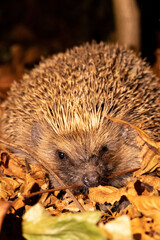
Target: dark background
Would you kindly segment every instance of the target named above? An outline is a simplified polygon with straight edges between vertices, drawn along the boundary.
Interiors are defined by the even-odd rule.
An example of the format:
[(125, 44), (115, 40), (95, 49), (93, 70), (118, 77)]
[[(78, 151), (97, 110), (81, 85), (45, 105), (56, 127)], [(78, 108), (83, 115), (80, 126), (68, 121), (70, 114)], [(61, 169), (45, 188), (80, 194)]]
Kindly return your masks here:
[[(0, 63), (2, 64), (11, 60), (12, 56), (11, 51), (11, 46), (17, 44), (25, 48), (29, 48), (31, 46), (38, 46), (41, 55), (46, 56), (50, 54), (62, 51), (75, 45), (79, 45), (84, 42), (94, 39), (97, 41), (114, 41), (114, 19), (112, 5), (112, 0), (83, 0), (79, 1), (75, 0), (18, 0), (15, 1), (11, 0), (0, 0)], [(147, 58), (151, 65), (154, 61), (154, 50), (160, 47), (160, 13), (159, 0), (137, 0), (141, 15), (141, 46), (142, 56)]]

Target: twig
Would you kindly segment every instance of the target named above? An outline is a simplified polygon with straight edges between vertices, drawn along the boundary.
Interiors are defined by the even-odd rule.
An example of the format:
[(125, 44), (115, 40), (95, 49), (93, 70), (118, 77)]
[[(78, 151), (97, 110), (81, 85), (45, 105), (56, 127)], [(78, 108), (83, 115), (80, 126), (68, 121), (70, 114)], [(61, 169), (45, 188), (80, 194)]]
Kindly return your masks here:
[(136, 168), (132, 169), (121, 172), (116, 173), (111, 175), (107, 177), (108, 179), (116, 177), (122, 175), (136, 171), (140, 169), (141, 168)]
[(75, 188), (81, 186), (80, 184), (74, 184), (74, 185), (62, 187), (55, 188), (39, 191), (26, 195), (22, 195), (24, 194), (20, 195), (20, 196), (25, 200), (37, 195), (41, 194), (46, 193), (57, 191), (65, 190), (66, 189)]

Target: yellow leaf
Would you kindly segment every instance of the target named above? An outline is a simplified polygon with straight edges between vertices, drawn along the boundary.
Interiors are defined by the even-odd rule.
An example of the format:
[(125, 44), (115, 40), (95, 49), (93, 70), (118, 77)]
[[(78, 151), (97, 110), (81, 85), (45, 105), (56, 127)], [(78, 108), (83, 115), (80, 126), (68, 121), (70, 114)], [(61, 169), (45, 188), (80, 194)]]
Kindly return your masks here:
[(91, 201), (98, 202), (102, 204), (106, 202), (113, 204), (115, 201), (119, 201), (121, 197), (121, 196), (125, 194), (125, 188), (118, 189), (111, 186), (98, 186), (100, 187), (90, 188), (89, 191), (89, 197)]

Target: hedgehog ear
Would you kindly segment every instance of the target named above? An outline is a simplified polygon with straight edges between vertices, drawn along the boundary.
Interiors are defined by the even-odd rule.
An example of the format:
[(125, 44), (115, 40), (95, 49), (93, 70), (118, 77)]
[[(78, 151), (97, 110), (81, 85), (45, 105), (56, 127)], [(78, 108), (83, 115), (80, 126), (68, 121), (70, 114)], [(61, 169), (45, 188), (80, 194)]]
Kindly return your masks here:
[(42, 138), (42, 128), (43, 130), (41, 123), (37, 122), (33, 122), (31, 130), (31, 139), (34, 145), (38, 145), (39, 142)]

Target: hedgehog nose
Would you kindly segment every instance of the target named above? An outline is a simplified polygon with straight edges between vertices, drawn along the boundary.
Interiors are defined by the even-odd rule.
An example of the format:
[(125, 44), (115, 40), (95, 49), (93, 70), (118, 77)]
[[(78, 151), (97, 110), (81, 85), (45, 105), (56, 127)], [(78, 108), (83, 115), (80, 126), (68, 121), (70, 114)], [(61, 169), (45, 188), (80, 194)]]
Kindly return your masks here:
[(88, 187), (92, 187), (97, 186), (99, 182), (99, 178), (100, 178), (97, 172), (89, 172), (83, 175), (83, 183)]

